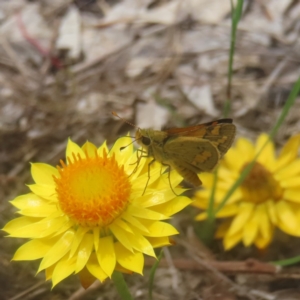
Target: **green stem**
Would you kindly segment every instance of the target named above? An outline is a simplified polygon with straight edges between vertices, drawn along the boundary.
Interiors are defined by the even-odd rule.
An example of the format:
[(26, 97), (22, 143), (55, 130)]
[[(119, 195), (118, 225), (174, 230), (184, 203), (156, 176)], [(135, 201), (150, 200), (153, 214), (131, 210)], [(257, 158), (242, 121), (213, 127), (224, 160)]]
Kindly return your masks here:
[(123, 274), (117, 271), (114, 271), (112, 275), (112, 279), (120, 296), (122, 300), (133, 300), (133, 298), (131, 295), (127, 285), (124, 279)]
[(163, 249), (161, 249), (160, 253), (159, 253), (157, 261), (154, 264), (151, 269), (149, 279), (149, 290), (148, 299), (151, 300), (153, 299), (152, 296), (153, 287), (155, 274), (158, 266), (163, 256)]

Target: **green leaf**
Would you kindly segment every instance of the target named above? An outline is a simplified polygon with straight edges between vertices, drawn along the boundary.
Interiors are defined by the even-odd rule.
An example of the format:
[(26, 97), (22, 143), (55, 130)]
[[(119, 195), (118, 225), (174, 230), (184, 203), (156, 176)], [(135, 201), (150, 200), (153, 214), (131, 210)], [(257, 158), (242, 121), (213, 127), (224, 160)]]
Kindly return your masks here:
[(271, 262), (272, 264), (280, 266), (287, 266), (296, 264), (300, 262), (300, 256), (297, 256), (295, 257), (283, 260)]
[(233, 64), (235, 49), (236, 39), (236, 35), (238, 24), (241, 18), (243, 6), (243, 0), (238, 0), (237, 6), (235, 8), (231, 0), (232, 14), (232, 22), (231, 31), (230, 50), (229, 55), (228, 72), (227, 93), (227, 97), (226, 101), (224, 105), (224, 109), (223, 113), (224, 117), (227, 117), (230, 111), (231, 107), (231, 94), (232, 80), (233, 68)]

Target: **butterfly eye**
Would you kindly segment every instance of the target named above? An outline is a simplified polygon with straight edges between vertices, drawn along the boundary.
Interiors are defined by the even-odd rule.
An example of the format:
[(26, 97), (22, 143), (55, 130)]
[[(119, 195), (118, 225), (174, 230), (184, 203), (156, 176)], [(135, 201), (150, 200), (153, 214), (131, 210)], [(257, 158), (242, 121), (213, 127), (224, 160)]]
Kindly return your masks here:
[(149, 146), (151, 143), (151, 142), (150, 138), (143, 136), (141, 140), (142, 142), (145, 146)]

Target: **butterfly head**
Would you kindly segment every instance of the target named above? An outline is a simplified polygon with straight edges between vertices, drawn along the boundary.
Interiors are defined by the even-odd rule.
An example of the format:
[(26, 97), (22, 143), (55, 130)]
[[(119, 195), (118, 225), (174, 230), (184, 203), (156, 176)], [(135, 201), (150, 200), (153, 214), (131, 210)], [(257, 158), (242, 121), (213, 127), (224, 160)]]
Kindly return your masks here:
[(136, 131), (135, 138), (137, 143), (143, 147), (146, 148), (151, 145), (152, 141), (150, 137), (149, 136), (148, 131), (144, 129), (140, 129), (140, 128)]

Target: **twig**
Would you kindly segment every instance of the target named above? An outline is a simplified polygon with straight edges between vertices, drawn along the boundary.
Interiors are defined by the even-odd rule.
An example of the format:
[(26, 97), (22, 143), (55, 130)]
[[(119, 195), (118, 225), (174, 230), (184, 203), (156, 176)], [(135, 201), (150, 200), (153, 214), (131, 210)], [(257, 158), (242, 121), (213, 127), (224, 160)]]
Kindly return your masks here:
[[(244, 273), (253, 274), (267, 274), (274, 275), (278, 273), (279, 268), (273, 265), (255, 260), (256, 259), (249, 259), (245, 261), (215, 261), (207, 260), (206, 263), (209, 266), (223, 273), (230, 274)], [(176, 268), (183, 270), (198, 271), (202, 271), (207, 272), (209, 270), (201, 264), (195, 264), (195, 261), (191, 259), (173, 259), (173, 263)], [(160, 267), (169, 267), (168, 262), (163, 258), (160, 263)], [(154, 259), (148, 258), (145, 263), (147, 266), (151, 266), (154, 262)]]

